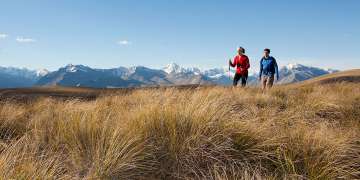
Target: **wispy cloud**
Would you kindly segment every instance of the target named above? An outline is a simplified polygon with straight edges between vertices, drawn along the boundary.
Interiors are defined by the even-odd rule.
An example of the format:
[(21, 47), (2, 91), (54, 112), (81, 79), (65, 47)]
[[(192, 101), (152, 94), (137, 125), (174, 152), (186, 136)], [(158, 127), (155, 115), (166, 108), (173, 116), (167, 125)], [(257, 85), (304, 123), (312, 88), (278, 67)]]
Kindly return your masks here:
[(31, 38), (17, 37), (16, 40), (17, 42), (22, 43), (31, 43), (36, 42), (36, 40)]
[(8, 34), (0, 33), (0, 39), (4, 39), (8, 37)]
[(130, 41), (126, 40), (121, 40), (116, 42), (118, 43), (116, 44), (124, 46), (131, 45), (132, 43)]

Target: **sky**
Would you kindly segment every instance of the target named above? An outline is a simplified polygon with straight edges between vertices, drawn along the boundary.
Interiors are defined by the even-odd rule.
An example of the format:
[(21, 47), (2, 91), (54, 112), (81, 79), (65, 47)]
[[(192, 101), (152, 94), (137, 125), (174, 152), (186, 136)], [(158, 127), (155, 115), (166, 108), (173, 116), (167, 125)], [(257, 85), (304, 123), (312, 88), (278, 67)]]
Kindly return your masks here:
[(46, 68), (50, 70), (54, 70), (69, 63), (86, 65), (96, 68), (110, 68), (122, 66), (129, 67), (139, 65), (155, 68), (160, 68), (171, 62), (177, 63), (183, 66), (196, 66), (202, 68), (222, 67), (227, 66), (228, 59), (236, 55), (236, 48), (240, 46), (245, 48), (252, 67), (250, 71), (256, 71), (264, 48), (272, 49), (272, 54), (281, 66), (291, 63), (298, 63), (306, 65), (344, 70), (349, 69), (360, 68), (360, 0), (250, 0), (105, 0), (0, 0), (0, 66), (26, 67), (32, 69)]

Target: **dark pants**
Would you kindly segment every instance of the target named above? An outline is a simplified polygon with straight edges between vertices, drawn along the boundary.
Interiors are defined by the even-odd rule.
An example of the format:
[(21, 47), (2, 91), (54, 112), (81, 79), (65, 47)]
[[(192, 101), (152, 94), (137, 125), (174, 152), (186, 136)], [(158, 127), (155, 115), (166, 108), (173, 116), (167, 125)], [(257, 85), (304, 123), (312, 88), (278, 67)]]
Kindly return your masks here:
[(239, 80), (241, 79), (241, 86), (244, 87), (246, 86), (247, 79), (248, 77), (248, 73), (240, 74), (236, 73), (233, 80), (233, 86), (237, 86)]

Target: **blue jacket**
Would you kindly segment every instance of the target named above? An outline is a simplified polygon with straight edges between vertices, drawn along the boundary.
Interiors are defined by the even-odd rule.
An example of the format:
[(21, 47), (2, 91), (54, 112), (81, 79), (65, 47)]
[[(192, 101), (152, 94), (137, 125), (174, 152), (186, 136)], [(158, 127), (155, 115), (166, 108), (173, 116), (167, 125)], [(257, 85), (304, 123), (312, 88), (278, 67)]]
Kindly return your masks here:
[(275, 58), (271, 56), (270, 56), (267, 58), (263, 57), (260, 62), (260, 70), (259, 77), (261, 77), (263, 75), (268, 76), (272, 76), (276, 74), (277, 79), (279, 79), (278, 66)]

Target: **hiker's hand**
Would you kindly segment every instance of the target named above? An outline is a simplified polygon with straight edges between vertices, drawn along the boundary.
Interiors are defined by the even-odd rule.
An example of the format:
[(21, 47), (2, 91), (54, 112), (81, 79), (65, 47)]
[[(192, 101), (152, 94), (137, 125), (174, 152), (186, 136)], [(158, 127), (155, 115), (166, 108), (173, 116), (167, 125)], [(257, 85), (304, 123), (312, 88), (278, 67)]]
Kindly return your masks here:
[(261, 81), (261, 76), (257, 79), (260, 81)]

